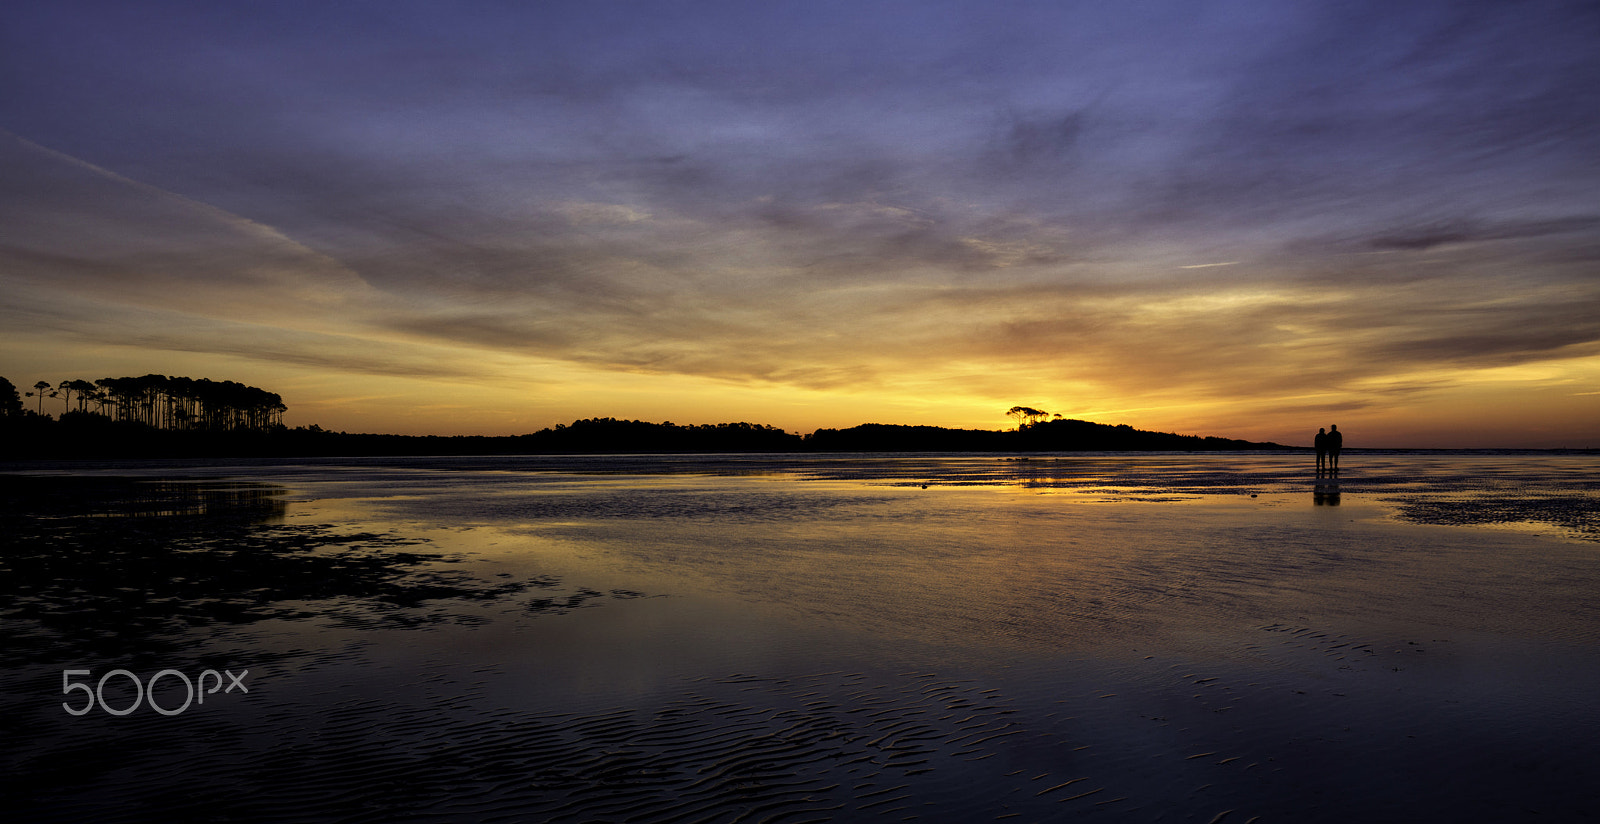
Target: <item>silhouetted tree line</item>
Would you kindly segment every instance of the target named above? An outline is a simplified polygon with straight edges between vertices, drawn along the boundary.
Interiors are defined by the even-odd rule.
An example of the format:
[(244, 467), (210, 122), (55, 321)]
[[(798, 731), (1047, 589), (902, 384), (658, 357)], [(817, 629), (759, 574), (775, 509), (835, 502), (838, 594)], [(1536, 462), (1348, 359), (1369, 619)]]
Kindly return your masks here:
[(866, 424), (846, 429), (820, 429), (804, 437), (767, 425), (747, 423), (684, 425), (593, 417), (519, 436), (414, 436), (353, 434), (301, 428), (284, 431), (278, 441), (293, 448), (282, 454), (367, 456), (393, 455), (565, 454), (799, 452), (996, 452), (1280, 449), (1278, 444), (1157, 433), (1074, 420), (1056, 420), (1033, 424), (1016, 431), (963, 430), (929, 426)]
[(1012, 449), (1012, 432), (953, 429), (938, 427), (883, 424), (865, 424), (845, 429), (820, 429), (803, 439), (807, 451), (832, 452), (950, 452), (1005, 451)]
[(1017, 433), (1023, 449), (1043, 451), (1072, 451), (1095, 450), (1124, 451), (1180, 451), (1282, 449), (1284, 445), (1207, 436), (1197, 436), (1139, 430), (1125, 424), (1109, 425), (1074, 419), (1057, 419), (1032, 424)]
[(1185, 451), (1283, 449), (1283, 445), (1212, 437), (1190, 436), (1139, 430), (1126, 425), (1108, 425), (1073, 419), (1040, 420), (1038, 410), (1028, 410), (1035, 422), (1021, 424), (1017, 430), (1005, 431), (945, 429), (940, 427), (868, 424), (842, 430), (822, 429), (805, 438), (805, 445), (809, 451), (849, 451), (872, 452), (936, 451), (957, 452), (987, 451), (1042, 452), (1073, 451)]
[(798, 452), (803, 438), (771, 426), (746, 422), (696, 425), (683, 425), (597, 417), (562, 424), (533, 433), (514, 436), (411, 436), (333, 432), (314, 426), (289, 429), (274, 437), (283, 455), (329, 455), (352, 456), (410, 455), (440, 456), (463, 455), (570, 454)]
[[(1020, 426), (1010, 431), (876, 424), (840, 429), (820, 429), (806, 436), (751, 422), (687, 425), (606, 418), (583, 419), (519, 436), (415, 436), (334, 432), (317, 426), (286, 428), (280, 423), (284, 407), (279, 396), (240, 383), (151, 376), (51, 385), (41, 381), (27, 397), (36, 401), (30, 410), (12, 383), (0, 377), (0, 458), (243, 457), (673, 453), (920, 452), (1029, 452), (1282, 449), (1278, 444), (1153, 432), (1070, 419), (1026, 407), (1010, 410)], [(45, 399), (60, 399), (65, 410), (55, 419), (39, 411)]]
[[(220, 445), (264, 437), (283, 429), (282, 416), (287, 408), (278, 394), (233, 381), (217, 381), (150, 374), (140, 377), (105, 378), (94, 381), (71, 379), (55, 384), (40, 380), (23, 394), (8, 379), (0, 379), (0, 457), (188, 456), (209, 454)], [(59, 401), (61, 412), (53, 417), (44, 410), (47, 400), (53, 408)]]
[(720, 452), (793, 452), (801, 442), (801, 437), (772, 426), (745, 422), (695, 425), (680, 425), (669, 422), (657, 423), (609, 418), (592, 418), (550, 428), (514, 439), (533, 452)]
[[(265, 430), (282, 426), (282, 414), (287, 410), (278, 394), (236, 382), (150, 374), (140, 377), (103, 378), (92, 382), (80, 379), (64, 380), (55, 385), (40, 380), (26, 396), (37, 399), (37, 414), (44, 414), (43, 406), (46, 399), (61, 399), (63, 417), (74, 412), (104, 416), (114, 421), (138, 423), (159, 429), (186, 431), (208, 431)], [(16, 388), (7, 379), (0, 393), (10, 396), (4, 403), (7, 409), (20, 404)]]

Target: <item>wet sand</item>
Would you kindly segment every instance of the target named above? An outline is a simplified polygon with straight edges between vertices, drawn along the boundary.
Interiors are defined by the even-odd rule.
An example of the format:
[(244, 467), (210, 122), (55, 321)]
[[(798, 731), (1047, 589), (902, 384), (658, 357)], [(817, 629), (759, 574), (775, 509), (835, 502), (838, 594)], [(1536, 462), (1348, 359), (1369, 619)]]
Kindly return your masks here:
[[(1478, 466), (1397, 455), (1387, 469), (1345, 470), (1338, 497), (1290, 460), (917, 461), (609, 463), (568, 467), (446, 462), (236, 467), (131, 466), (5, 478), (1, 795), (17, 820), (478, 821), (1105, 821), (1586, 820), (1600, 814), (1600, 708), (1600, 557), (1591, 462)], [(179, 713), (67, 714), (62, 670), (123, 668), (147, 680), (158, 671), (248, 670), (249, 692), (217, 693)], [(120, 676), (102, 691), (112, 708), (133, 703), (133, 686)], [(170, 676), (157, 692), (164, 707), (181, 705), (184, 689)]]

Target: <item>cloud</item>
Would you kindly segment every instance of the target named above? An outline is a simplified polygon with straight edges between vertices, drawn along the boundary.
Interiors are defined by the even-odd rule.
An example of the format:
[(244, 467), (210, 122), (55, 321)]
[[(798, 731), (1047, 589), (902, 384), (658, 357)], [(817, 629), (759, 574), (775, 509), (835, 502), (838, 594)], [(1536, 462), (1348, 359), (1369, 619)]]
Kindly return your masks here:
[[(494, 375), (495, 366), (456, 350), (362, 336), (318, 333), (278, 325), (243, 322), (161, 308), (130, 306), (91, 295), (68, 294), (28, 286), (12, 290), (0, 305), (0, 319), (11, 335), (47, 340), (56, 349), (71, 353), (81, 349), (97, 353), (116, 351), (138, 353), (153, 370), (172, 353), (219, 355), (258, 363), (307, 366), (331, 373), (483, 382)], [(75, 363), (89, 360), (77, 353)]]
[(7, 262), (7, 279), (120, 295), (131, 301), (198, 311), (278, 311), (336, 310), (345, 302), (372, 298), (372, 289), (351, 269), (290, 239), (270, 227), (148, 185), (0, 131), (0, 163), (14, 170), (0, 199), (0, 258)]
[(1483, 222), (1463, 219), (1385, 232), (1364, 241), (1370, 248), (1381, 251), (1425, 251), (1444, 245), (1544, 237), (1568, 234), (1586, 234), (1593, 236), (1600, 228), (1600, 216), (1586, 215), (1547, 220)]
[[(471, 360), (541, 358), (594, 370), (833, 390), (959, 384), (991, 390), (1043, 382), (1116, 400), (1309, 397), (1324, 391), (1380, 393), (1431, 369), (1475, 370), (1592, 354), (1600, 236), (1593, 157), (1600, 156), (1600, 85), (1576, 81), (1599, 71), (1592, 3), (1141, 4), (1136, 8), (1027, 3), (815, 7), (725, 3), (639, 8), (620, 18), (587, 4), (523, 4), (447, 14), (428, 4), (398, 4), (377, 21), (352, 5), (290, 3), (232, 16), (143, 13), (74, 2), (24, 9), (26, 20), (0, 37), (0, 62), (17, 87), (0, 106), (0, 119), (38, 142), (0, 138), (0, 162), (14, 171), (0, 195), (0, 259), (13, 313), (90, 311), (56, 292), (94, 293), (107, 339), (336, 368), (343, 349), (353, 370), (484, 371)], [(148, 326), (153, 308), (228, 325), (217, 343)], [(96, 324), (51, 316), (87, 341)], [(39, 43), (13, 32), (54, 32)]]

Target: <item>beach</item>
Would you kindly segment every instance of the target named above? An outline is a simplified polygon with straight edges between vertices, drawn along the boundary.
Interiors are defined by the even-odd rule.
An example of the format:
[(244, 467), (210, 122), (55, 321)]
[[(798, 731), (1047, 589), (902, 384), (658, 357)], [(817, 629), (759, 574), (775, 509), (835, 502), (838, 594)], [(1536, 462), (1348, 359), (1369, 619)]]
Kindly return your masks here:
[(1600, 816), (1600, 704), (1600, 458), (1590, 453), (1346, 453), (1339, 477), (1317, 477), (1306, 454), (695, 456), (518, 457), (25, 465), (4, 472), (3, 805), (20, 821), (136, 821), (195, 817), (240, 821), (1214, 821), (1589, 820)]

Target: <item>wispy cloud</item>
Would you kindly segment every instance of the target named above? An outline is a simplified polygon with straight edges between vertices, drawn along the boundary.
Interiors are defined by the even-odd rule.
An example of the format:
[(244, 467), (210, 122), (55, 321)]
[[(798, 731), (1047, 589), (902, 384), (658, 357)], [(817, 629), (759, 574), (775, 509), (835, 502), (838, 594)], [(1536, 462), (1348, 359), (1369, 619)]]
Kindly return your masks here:
[[(482, 373), (525, 358), (606, 374), (677, 376), (772, 389), (865, 393), (945, 386), (992, 396), (1035, 386), (1105, 408), (1176, 408), (1193, 401), (1253, 403), (1255, 409), (1363, 409), (1395, 402), (1410, 376), (1596, 357), (1600, 215), (1593, 198), (1600, 145), (1600, 84), (1574, 81), (1600, 71), (1590, 3), (1318, 3), (1266, 8), (1157, 3), (1148, 11), (1038, 3), (852, 6), (709, 4), (606, 15), (585, 4), (508, 5), (465, 16), (402, 3), (379, 24), (348, 3), (294, 4), (230, 16), (174, 14), (160, 27), (118, 5), (74, 0), (28, 7), (0, 35), (0, 66), (18, 80), (1, 109), (0, 159), (10, 172), (0, 198), (1, 307), (32, 331), (295, 365), (388, 374)], [(152, 312), (175, 312), (217, 338), (157, 327)], [(17, 33), (57, 31), (47, 43)]]

